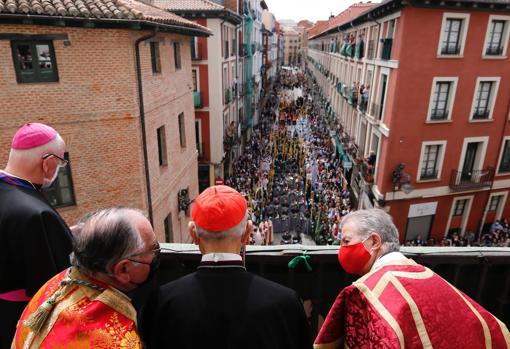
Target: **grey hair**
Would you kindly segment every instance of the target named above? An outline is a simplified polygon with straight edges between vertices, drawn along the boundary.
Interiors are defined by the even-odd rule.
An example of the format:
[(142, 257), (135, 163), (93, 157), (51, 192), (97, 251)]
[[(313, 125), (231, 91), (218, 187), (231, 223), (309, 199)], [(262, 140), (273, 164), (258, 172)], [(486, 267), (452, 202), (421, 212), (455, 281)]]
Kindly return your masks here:
[(56, 138), (46, 144), (36, 147), (29, 149), (11, 149), (9, 155), (9, 161), (15, 160), (20, 161), (25, 161), (32, 162), (41, 159), (43, 155), (57, 153), (65, 151), (65, 143), (61, 136), (57, 134)]
[(199, 238), (206, 240), (206, 241), (211, 240), (220, 240), (228, 238), (240, 238), (246, 230), (246, 227), (248, 219), (248, 213), (247, 211), (244, 217), (239, 224), (227, 230), (220, 232), (212, 232), (205, 230), (200, 227), (195, 223), (195, 225)]
[(386, 252), (398, 251), (400, 247), (399, 237), (399, 233), (390, 215), (381, 209), (369, 209), (363, 210), (354, 211), (344, 216), (340, 224), (340, 230), (346, 224), (352, 220), (357, 233), (362, 240), (366, 239), (373, 233), (378, 234), (381, 238), (383, 246)]
[(78, 223), (79, 228), (74, 231), (73, 251), (71, 254), (71, 264), (75, 266), (80, 267), (83, 271), (91, 273), (102, 272), (111, 272), (111, 268), (116, 262), (137, 252), (144, 248), (144, 243), (136, 226), (133, 219), (134, 215), (144, 215), (141, 211), (136, 209), (117, 206), (110, 208), (94, 211), (96, 212), (86, 214)]

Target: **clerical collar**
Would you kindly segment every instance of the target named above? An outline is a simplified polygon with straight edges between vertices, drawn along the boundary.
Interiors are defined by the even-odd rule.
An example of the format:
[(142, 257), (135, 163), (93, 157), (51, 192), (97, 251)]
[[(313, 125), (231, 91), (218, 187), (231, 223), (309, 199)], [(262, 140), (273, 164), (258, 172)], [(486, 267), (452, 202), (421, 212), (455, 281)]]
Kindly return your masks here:
[(204, 262), (213, 262), (218, 263), (216, 262), (235, 261), (241, 261), (242, 263), (242, 259), (239, 254), (229, 253), (211, 253), (203, 255), (201, 261)]
[(403, 254), (397, 251), (393, 252), (387, 253), (378, 258), (374, 263), (371, 269), (372, 270), (373, 270), (385, 264), (388, 264), (395, 261), (401, 260), (406, 258)]
[(41, 185), (33, 184), (33, 183), (29, 181), (16, 176), (9, 173), (4, 170), (0, 170), (0, 181), (8, 184), (33, 190), (38, 191), (40, 191), (42, 186)]
[(239, 254), (227, 253), (211, 253), (202, 256), (201, 262), (198, 268), (241, 268), (246, 270), (243, 263), (242, 258)]

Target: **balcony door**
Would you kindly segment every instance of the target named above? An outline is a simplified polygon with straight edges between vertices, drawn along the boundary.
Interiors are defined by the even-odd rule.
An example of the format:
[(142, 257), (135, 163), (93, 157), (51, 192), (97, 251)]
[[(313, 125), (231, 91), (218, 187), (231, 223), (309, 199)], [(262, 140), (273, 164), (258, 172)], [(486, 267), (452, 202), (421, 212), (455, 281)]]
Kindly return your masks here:
[(477, 158), (478, 153), (480, 148), (480, 142), (472, 142), (467, 144), (465, 156), (463, 165), (462, 169), (461, 180), (466, 181), (471, 180)]

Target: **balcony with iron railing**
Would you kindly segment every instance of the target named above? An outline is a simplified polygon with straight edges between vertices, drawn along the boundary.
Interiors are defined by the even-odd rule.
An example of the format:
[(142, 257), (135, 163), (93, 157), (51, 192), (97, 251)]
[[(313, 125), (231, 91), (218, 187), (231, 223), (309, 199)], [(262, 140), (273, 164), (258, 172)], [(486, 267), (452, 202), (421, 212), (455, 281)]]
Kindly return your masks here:
[(497, 56), (502, 55), (503, 53), (503, 47), (498, 45), (491, 45), (493, 46), (488, 46), (485, 53), (486, 55)]
[[(247, 271), (281, 284), (295, 290), (301, 299), (311, 305), (310, 318), (314, 337), (321, 325), (321, 321), (327, 314), (337, 296), (342, 289), (352, 284), (359, 277), (345, 273), (338, 264), (338, 246), (275, 245), (277, 246), (247, 246), (245, 260)], [(401, 247), (401, 252), (416, 262), (428, 267), (487, 309), (506, 324), (510, 324), (510, 248), (456, 247)], [(199, 264), (201, 256), (197, 246), (188, 244), (168, 244), (162, 243), (161, 263), (157, 277), (159, 283), (163, 284), (194, 272)], [(311, 271), (307, 269), (304, 260), (289, 268), (289, 262), (297, 257), (304, 256), (305, 250)]]
[(456, 43), (444, 43), (442, 46), (441, 50), (441, 54), (444, 55), (456, 55), (460, 54), (460, 45)]
[(374, 166), (370, 164), (369, 164), (367, 159), (362, 157), (363, 156), (359, 156), (358, 159), (360, 171), (361, 174), (366, 183), (371, 184), (374, 182)]
[(489, 118), (490, 110), (487, 108), (478, 108), (474, 110), (473, 115), (473, 119), (476, 120), (480, 120), (487, 119)]
[(433, 120), (446, 120), (448, 116), (449, 111), (446, 109), (432, 109), (431, 112), (430, 119)]
[(194, 107), (197, 108), (201, 108), (203, 107), (202, 100), (201, 92), (199, 91), (195, 91), (193, 92), (194, 102)]
[(452, 170), (450, 178), (449, 186), (452, 191), (466, 191), (487, 188), (491, 187), (494, 180), (495, 170), (493, 167), (487, 167), (486, 169), (480, 170), (466, 171), (462, 171)]

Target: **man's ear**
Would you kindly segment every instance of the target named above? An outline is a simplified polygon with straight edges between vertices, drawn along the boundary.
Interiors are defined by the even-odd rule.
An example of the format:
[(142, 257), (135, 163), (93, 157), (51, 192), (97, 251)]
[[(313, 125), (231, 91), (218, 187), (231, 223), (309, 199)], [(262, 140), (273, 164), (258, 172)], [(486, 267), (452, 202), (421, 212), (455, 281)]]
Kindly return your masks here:
[(193, 242), (197, 245), (199, 245), (200, 241), (196, 228), (196, 226), (193, 221), (190, 221), (188, 224), (188, 231), (191, 237)]
[(253, 224), (251, 220), (248, 220), (247, 222), (246, 229), (242, 236), (242, 241), (241, 239), (242, 244), (248, 244), (250, 239), (250, 236), (253, 230)]
[(372, 242), (372, 246), (371, 249), (374, 250), (379, 250), (382, 246), (382, 240), (379, 234), (373, 233), (370, 238), (371, 238)]
[(51, 156), (44, 159), (42, 161), (42, 165), (43, 173), (45, 174), (49, 173), (50, 169), (50, 162), (52, 157)]
[(113, 277), (118, 281), (121, 283), (126, 284), (124, 283), (129, 283), (131, 279), (129, 272), (129, 268), (131, 267), (131, 263), (126, 259), (124, 259), (119, 261), (114, 265), (112, 269)]

